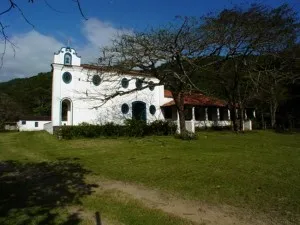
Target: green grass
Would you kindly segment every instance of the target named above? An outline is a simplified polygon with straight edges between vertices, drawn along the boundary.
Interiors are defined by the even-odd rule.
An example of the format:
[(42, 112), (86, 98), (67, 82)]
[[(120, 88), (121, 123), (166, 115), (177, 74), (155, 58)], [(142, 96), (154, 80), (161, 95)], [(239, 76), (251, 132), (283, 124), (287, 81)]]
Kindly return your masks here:
[[(0, 161), (12, 160), (23, 163), (58, 162), (63, 159), (78, 163), (83, 168), (89, 170), (95, 175), (106, 178), (143, 184), (149, 187), (156, 187), (179, 195), (185, 198), (203, 201), (213, 204), (226, 204), (276, 217), (283, 220), (287, 219), (295, 223), (299, 222), (300, 202), (300, 134), (293, 134), (286, 135), (265, 131), (267, 132), (254, 132), (243, 134), (235, 134), (228, 132), (199, 132), (199, 140), (190, 142), (178, 140), (171, 137), (148, 137), (140, 139), (133, 138), (129, 139), (122, 138), (118, 139), (85, 139), (66, 141), (59, 141), (55, 137), (42, 132), (0, 133)], [(113, 197), (101, 196), (108, 205), (104, 211), (112, 217), (116, 216), (118, 220), (126, 224), (148, 224), (138, 222), (135, 213), (144, 215), (149, 224), (168, 224), (161, 213), (141, 207), (134, 207), (135, 203), (130, 203), (126, 213), (119, 213), (125, 211), (121, 203), (108, 199)], [(170, 224), (181, 224), (181, 220), (175, 218)], [(91, 204), (86, 203), (86, 207), (97, 208), (97, 204)], [(89, 198), (96, 198), (85, 195), (81, 197), (87, 202)], [(135, 210), (142, 210), (142, 212), (135, 212)]]

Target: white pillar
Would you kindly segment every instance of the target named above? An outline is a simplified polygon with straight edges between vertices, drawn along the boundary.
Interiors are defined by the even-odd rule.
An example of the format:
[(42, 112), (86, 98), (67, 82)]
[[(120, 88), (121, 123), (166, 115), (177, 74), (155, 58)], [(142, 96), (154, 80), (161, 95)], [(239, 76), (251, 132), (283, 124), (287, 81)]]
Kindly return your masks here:
[(192, 132), (195, 133), (195, 107), (192, 107), (192, 118), (191, 122), (192, 128)]
[(216, 108), (217, 115), (217, 119), (219, 122), (220, 118), (220, 109), (218, 108)]
[(205, 121), (208, 121), (208, 108), (205, 108)]
[(228, 120), (230, 121), (231, 120), (230, 109), (228, 109)]
[(179, 115), (178, 110), (176, 110), (177, 112), (177, 133), (181, 134), (180, 133), (180, 126)]

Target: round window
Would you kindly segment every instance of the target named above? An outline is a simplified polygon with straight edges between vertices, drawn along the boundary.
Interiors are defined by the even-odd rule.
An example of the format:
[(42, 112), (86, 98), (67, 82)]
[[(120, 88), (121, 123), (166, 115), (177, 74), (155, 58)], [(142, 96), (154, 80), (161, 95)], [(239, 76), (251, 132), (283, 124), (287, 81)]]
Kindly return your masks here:
[(153, 105), (151, 105), (149, 109), (150, 112), (153, 116), (156, 112), (156, 107)]
[(93, 84), (96, 86), (100, 85), (101, 81), (101, 79), (99, 75), (94, 75), (92, 79)]
[(128, 104), (124, 103), (121, 107), (121, 110), (123, 114), (127, 114), (129, 112), (129, 108)]
[(72, 80), (72, 76), (69, 72), (65, 72), (62, 77), (63, 81), (67, 84), (71, 82)]
[(152, 92), (154, 90), (155, 86), (154, 87), (154, 82), (150, 81), (149, 84), (149, 88)]
[(141, 89), (142, 87), (143, 81), (140, 79), (136, 79), (136, 87), (137, 89)]
[(121, 82), (121, 84), (123, 88), (127, 88), (129, 84), (129, 80), (127, 78), (123, 78)]

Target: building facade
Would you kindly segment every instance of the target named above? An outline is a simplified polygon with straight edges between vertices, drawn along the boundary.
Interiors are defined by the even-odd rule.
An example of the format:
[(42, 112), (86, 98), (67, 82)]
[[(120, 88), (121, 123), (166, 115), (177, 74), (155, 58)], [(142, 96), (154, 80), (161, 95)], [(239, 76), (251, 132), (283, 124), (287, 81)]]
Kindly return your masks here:
[[(119, 124), (123, 124), (126, 119), (132, 119), (143, 120), (148, 123), (158, 120), (170, 120), (178, 123), (178, 113), (171, 92), (164, 89), (164, 85), (159, 85), (159, 80), (146, 74), (136, 71), (130, 71), (126, 73), (121, 73), (117, 71), (110, 71), (106, 68), (93, 65), (81, 64), (81, 57), (77, 55), (74, 48), (64, 47), (54, 54), (54, 60), (52, 64), (53, 75), (52, 78), (52, 111), (51, 118), (47, 121), (32, 120), (28, 121), (22, 120), (19, 121), (19, 130), (45, 130), (53, 134), (53, 128), (66, 125), (68, 126), (79, 125), (83, 123), (94, 124), (104, 124), (110, 122)], [(206, 96), (202, 93), (190, 93), (185, 96), (184, 102), (186, 110), (186, 126), (188, 130), (195, 131), (195, 127), (231, 126), (230, 115), (226, 102), (215, 98)]]

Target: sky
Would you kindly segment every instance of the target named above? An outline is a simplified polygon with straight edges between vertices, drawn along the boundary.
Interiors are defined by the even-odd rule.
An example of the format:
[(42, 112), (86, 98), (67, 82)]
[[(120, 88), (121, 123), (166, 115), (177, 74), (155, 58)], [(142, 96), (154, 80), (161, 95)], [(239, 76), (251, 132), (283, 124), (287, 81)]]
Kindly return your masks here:
[[(76, 49), (78, 53), (82, 58), (82, 63), (90, 63), (95, 62), (100, 53), (100, 48), (109, 45), (112, 38), (117, 34), (121, 32), (130, 32), (134, 30), (144, 30), (150, 27), (156, 27), (167, 23), (173, 20), (177, 16), (201, 16), (211, 12), (216, 13), (225, 8), (232, 7), (235, 5), (246, 6), (252, 3), (261, 3), (274, 7), (287, 3), (291, 6), (298, 12), (300, 12), (300, 0), (266, 0), (262, 1), (254, 0), (143, 0), (81, 0), (81, 6), (84, 14), (88, 19), (87, 21), (81, 16), (77, 6), (73, 0), (35, 0), (35, 3), (30, 3), (26, 0), (14, 0), (22, 10), (26, 17), (32, 25), (28, 24), (17, 10), (15, 10), (0, 16), (0, 23), (7, 25), (6, 32), (10, 39), (16, 46), (16, 52), (14, 53), (11, 48), (7, 48), (5, 53), (3, 65), (0, 71), (0, 82), (9, 80), (15, 78), (20, 78), (32, 76), (40, 72), (44, 72), (51, 71), (51, 64), (53, 60), (53, 54), (58, 51), (61, 47), (66, 46), (69, 40), (70, 46)], [(9, 0), (0, 0), (0, 7), (1, 11), (9, 7)], [(0, 39), (0, 52), (3, 52), (3, 43)]]

